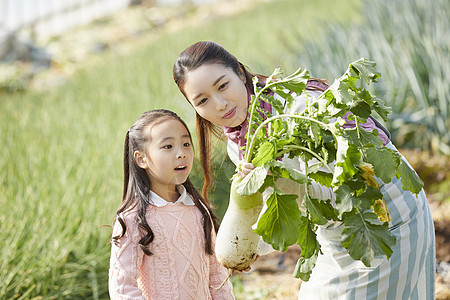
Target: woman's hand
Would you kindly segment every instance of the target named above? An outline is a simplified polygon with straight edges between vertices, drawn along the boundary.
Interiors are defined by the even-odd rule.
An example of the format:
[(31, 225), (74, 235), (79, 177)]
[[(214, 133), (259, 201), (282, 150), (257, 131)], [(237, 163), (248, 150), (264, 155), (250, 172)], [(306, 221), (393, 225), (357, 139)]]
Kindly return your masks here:
[(243, 162), (241, 165), (241, 171), (238, 171), (238, 175), (242, 178), (243, 178), (249, 174), (255, 167), (252, 163)]
[[(250, 272), (252, 270), (251, 266), (249, 266), (245, 269), (241, 270), (233, 270), (233, 273), (237, 273)], [(257, 253), (255, 261), (260, 257)]]

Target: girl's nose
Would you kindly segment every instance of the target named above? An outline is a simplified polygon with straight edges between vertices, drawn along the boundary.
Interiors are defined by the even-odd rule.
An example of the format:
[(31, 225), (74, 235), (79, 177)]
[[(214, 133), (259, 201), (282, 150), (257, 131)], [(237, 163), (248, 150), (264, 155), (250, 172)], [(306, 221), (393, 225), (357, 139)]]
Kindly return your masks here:
[(183, 151), (181, 149), (177, 155), (177, 159), (184, 158), (186, 158), (186, 153)]

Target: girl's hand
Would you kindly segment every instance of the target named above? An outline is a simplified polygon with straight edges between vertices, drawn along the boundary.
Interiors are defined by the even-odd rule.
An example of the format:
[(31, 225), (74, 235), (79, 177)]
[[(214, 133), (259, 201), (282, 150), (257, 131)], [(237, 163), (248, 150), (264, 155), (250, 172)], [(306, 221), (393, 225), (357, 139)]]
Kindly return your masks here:
[(245, 162), (241, 164), (241, 171), (238, 172), (238, 175), (242, 178), (243, 178), (249, 174), (254, 168), (255, 170), (255, 166), (251, 163), (249, 163)]

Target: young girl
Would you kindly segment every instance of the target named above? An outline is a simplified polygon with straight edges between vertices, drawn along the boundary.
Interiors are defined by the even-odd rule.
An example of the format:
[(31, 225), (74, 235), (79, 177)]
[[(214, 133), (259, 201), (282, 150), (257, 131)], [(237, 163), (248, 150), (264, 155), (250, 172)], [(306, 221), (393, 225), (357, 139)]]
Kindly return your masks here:
[[(385, 257), (374, 259), (371, 267), (367, 267), (360, 261), (353, 260), (341, 245), (342, 224), (334, 223), (319, 227), (316, 233), (322, 248), (309, 281), (302, 283), (298, 299), (434, 299), (435, 263), (435, 248), (433, 223), (427, 201), (423, 189), (417, 196), (404, 190), (399, 179), (395, 178), (388, 184), (381, 183), (380, 188), (386, 201), (392, 219), (389, 223), (389, 229), (397, 240), (392, 255), (388, 261)], [(199, 42), (190, 46), (180, 54), (173, 67), (174, 80), (185, 97), (195, 110), (201, 148), (200, 152), (205, 180), (204, 190), (210, 184), (209, 149), (211, 134), (221, 135), (221, 130), (228, 140), (228, 155), (237, 166), (243, 159), (240, 147), (245, 145), (245, 135), (248, 130), (247, 115), (250, 97), (254, 93), (252, 79), (255, 75), (262, 87), (265, 82), (266, 76), (251, 73), (232, 55), (221, 46), (213, 42)], [(310, 196), (319, 199), (330, 199), (333, 204), (337, 196), (331, 189), (314, 182), (308, 187)], [(374, 119), (370, 118), (362, 126), (369, 130), (376, 128), (385, 147), (396, 149), (390, 141), (389, 133)], [(311, 78), (305, 90), (313, 102), (328, 86), (325, 81)], [(301, 160), (284, 157), (282, 161), (301, 172), (305, 172), (305, 167)], [(300, 113), (305, 109), (307, 97), (303, 94), (295, 97), (295, 111)], [(290, 182), (287, 186), (292, 192), (298, 193), (300, 202), (304, 193), (304, 186)], [(241, 165), (243, 177), (255, 167), (248, 163)], [(262, 102), (262, 109), (272, 111), (273, 116), (278, 113), (267, 103)], [(350, 120), (345, 126), (356, 126)]]
[(124, 183), (123, 200), (117, 212), (112, 241), (109, 277), (109, 290), (111, 299), (172, 299), (234, 299), (231, 283), (229, 281), (219, 290), (215, 289), (227, 278), (227, 272), (217, 261), (213, 252), (217, 226), (215, 217), (208, 201), (201, 197), (189, 180), (189, 176), (193, 162), (193, 152), (190, 133), (186, 125), (175, 113), (165, 110), (154, 110), (142, 114), (128, 131), (126, 135), (124, 151)]

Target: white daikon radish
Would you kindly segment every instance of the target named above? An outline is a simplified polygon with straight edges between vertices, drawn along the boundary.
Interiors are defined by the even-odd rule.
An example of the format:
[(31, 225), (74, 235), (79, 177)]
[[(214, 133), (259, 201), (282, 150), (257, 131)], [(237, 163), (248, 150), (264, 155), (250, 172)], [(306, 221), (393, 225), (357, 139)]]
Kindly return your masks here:
[(258, 247), (260, 239), (259, 235), (255, 233), (252, 227), (257, 221), (263, 206), (263, 198), (261, 193), (256, 193), (249, 196), (241, 196), (236, 191), (236, 185), (240, 182), (241, 178), (236, 176), (232, 183), (230, 191), (230, 199), (228, 208), (222, 220), (217, 236), (215, 248), (215, 253), (219, 262), (227, 268), (233, 270), (243, 270), (248, 268), (257, 258)]

